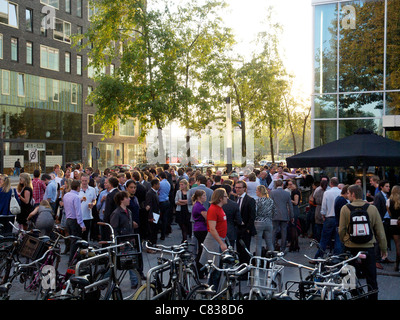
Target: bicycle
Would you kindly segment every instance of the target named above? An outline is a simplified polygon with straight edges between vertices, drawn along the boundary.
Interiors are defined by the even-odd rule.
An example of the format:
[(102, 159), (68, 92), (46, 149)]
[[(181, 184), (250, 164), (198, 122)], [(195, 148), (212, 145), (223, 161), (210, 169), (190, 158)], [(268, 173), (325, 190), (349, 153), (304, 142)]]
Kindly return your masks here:
[[(244, 300), (244, 295), (242, 294), (240, 281), (237, 279), (242, 275), (248, 272), (248, 265), (245, 263), (238, 265), (238, 254), (230, 247), (222, 253), (213, 252), (209, 250), (202, 243), (203, 249), (214, 256), (213, 260), (209, 260), (203, 268), (208, 269), (207, 283), (201, 284), (192, 289), (187, 296), (187, 300)], [(217, 289), (214, 284), (211, 284), (213, 275), (215, 277), (215, 272), (219, 272), (221, 276), (218, 283)], [(219, 256), (221, 260), (221, 267), (218, 267), (215, 263), (215, 257)]]
[[(361, 299), (377, 292), (377, 290), (369, 290), (369, 285), (362, 285), (356, 275), (355, 267), (348, 263), (356, 260), (365, 258), (365, 253), (361, 251), (353, 257), (346, 253), (324, 259), (320, 258), (314, 259), (306, 256), (309, 260), (317, 263), (316, 268), (310, 268), (303, 265), (292, 262), (282, 258), (285, 262), (295, 265), (299, 267), (300, 275), (300, 281), (287, 281), (285, 294), (293, 294), (297, 299), (302, 300), (352, 300)], [(304, 281), (302, 277), (301, 269), (307, 269), (311, 271)], [(297, 285), (298, 286), (296, 290), (291, 289)]]
[(249, 272), (248, 286), (250, 287), (249, 293), (244, 295), (244, 299), (249, 300), (271, 300), (277, 298), (283, 287), (282, 283), (284, 266), (275, 264), (283, 255), (283, 252), (270, 251), (266, 252), (267, 257), (255, 256), (249, 251), (243, 241), (244, 240), (240, 240), (241, 243), (250, 257), (250, 261), (247, 268)]
[[(186, 298), (191, 289), (200, 283), (196, 266), (192, 253), (188, 249), (190, 244), (186, 241), (180, 245), (168, 246), (160, 245), (150, 246), (148, 242), (145, 242), (145, 248), (156, 251), (161, 252), (161, 256), (157, 258), (159, 264), (148, 271), (146, 283), (142, 285), (134, 296), (132, 300), (156, 300), (160, 299), (173, 300), (182, 300)], [(169, 272), (167, 284), (164, 284), (164, 273)], [(164, 258), (164, 254), (171, 254), (173, 258)]]
[[(126, 285), (125, 277), (128, 272), (136, 279), (140, 288), (142, 279), (140, 274), (137, 269), (138, 255), (141, 254), (140, 239), (139, 235), (132, 235), (115, 237), (112, 226), (103, 222), (98, 222), (98, 225), (109, 227), (111, 240), (98, 242), (99, 244), (106, 245), (106, 247), (95, 249), (91, 251), (93, 256), (82, 260), (77, 263), (75, 269), (75, 275), (68, 280), (64, 290), (59, 294), (53, 295), (48, 299), (55, 300), (130, 300), (136, 292), (135, 288), (130, 285)], [(134, 237), (134, 240), (117, 243), (121, 238)]]

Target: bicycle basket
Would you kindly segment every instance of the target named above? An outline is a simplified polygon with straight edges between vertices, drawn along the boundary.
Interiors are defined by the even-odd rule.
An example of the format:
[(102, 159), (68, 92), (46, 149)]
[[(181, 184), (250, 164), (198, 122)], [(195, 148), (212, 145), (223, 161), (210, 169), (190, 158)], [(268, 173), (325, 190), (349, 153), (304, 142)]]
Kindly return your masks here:
[(18, 251), (21, 256), (34, 260), (35, 260), (41, 257), (48, 249), (48, 245), (44, 242), (42, 241), (38, 238), (31, 236), (27, 234), (27, 235), (24, 236), (21, 244)]
[(129, 235), (117, 236), (116, 239), (117, 244), (121, 244), (129, 241), (132, 247), (127, 245), (117, 248), (116, 259), (117, 270), (125, 270), (134, 269), (138, 267), (139, 260), (139, 256), (141, 253), (141, 247), (140, 236), (137, 234), (131, 234)]

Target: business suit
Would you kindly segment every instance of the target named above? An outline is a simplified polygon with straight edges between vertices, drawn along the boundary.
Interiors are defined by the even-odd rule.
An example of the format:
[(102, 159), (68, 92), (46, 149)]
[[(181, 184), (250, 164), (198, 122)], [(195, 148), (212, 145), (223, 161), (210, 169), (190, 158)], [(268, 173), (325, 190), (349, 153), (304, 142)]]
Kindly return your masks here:
[[(240, 203), (239, 208), (242, 219), (242, 224), (238, 226), (237, 239), (237, 250), (239, 255), (239, 259), (240, 263), (248, 263), (250, 259), (248, 254), (245, 249), (239, 241), (243, 240), (247, 248), (250, 249), (251, 239), (256, 233), (254, 223), (256, 215), (256, 203), (255, 199), (246, 194), (245, 194)], [(239, 195), (237, 201), (239, 204)]]
[(280, 230), (281, 234), (281, 251), (284, 251), (286, 247), (287, 229), (287, 222), (294, 218), (293, 206), (291, 200), (290, 193), (286, 191), (281, 187), (279, 187), (271, 191), (270, 197), (274, 202), (277, 210), (275, 215), (273, 218), (273, 243), (275, 244), (277, 234)]
[[(386, 202), (388, 197), (387, 194), (385, 199), (385, 196), (382, 190), (375, 195), (373, 205), (377, 208), (382, 220), (384, 226), (385, 234), (387, 239), (388, 249), (391, 249), (391, 244), (390, 221), (390, 217), (385, 217), (385, 216), (387, 212)], [(380, 257), (379, 246), (376, 245), (376, 251), (377, 257)]]
[(227, 204), (223, 205), (222, 208), (224, 211), (227, 218), (227, 237), (231, 246), (234, 248), (236, 243), (238, 226), (242, 224), (242, 220), (238, 205), (235, 201), (228, 199), (228, 200)]
[(151, 221), (153, 218), (153, 212), (156, 213), (160, 214), (160, 206), (157, 191), (151, 188), (146, 194), (145, 207), (149, 206), (150, 207), (148, 211), (148, 236), (149, 240), (152, 244), (156, 244), (157, 243), (157, 239), (158, 227), (160, 223), (160, 220), (157, 224)]
[[(117, 188), (114, 188), (107, 196), (105, 202), (106, 200), (104, 211), (104, 216), (103, 218), (104, 222), (110, 224), (111, 216), (113, 212), (117, 209), (117, 206), (114, 200), (115, 195), (121, 191)], [(109, 228), (107, 227), (102, 227), (101, 229), (102, 239), (107, 241), (111, 240), (110, 238), (111, 234)]]

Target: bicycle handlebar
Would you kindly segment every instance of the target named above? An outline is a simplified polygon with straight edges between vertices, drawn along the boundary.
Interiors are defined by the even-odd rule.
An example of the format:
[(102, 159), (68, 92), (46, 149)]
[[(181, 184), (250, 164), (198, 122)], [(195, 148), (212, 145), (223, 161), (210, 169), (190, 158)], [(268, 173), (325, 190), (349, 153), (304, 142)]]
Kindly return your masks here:
[(187, 251), (186, 244), (183, 244), (185, 243), (175, 246), (167, 246), (159, 244), (156, 244), (156, 247), (154, 247), (150, 246), (148, 241), (145, 242), (145, 247), (148, 249), (153, 250), (164, 253), (168, 253), (174, 255), (178, 255)]

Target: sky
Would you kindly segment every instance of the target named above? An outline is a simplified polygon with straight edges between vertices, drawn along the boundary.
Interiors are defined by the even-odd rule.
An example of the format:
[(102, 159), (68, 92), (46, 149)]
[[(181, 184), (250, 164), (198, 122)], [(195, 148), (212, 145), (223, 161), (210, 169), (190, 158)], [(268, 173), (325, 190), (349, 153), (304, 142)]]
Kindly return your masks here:
[(274, 19), (282, 25), (283, 31), (280, 43), (283, 53), (283, 59), (287, 71), (295, 75), (294, 85), (296, 91), (308, 98), (311, 94), (312, 78), (312, 9), (311, 0), (227, 0), (230, 7), (224, 16), (225, 23), (232, 28), (237, 37), (237, 39), (241, 44), (239, 47), (240, 52), (244, 54), (251, 48), (249, 41), (253, 40), (258, 32), (263, 31), (262, 21), (265, 19), (267, 8), (271, 5), (274, 9)]

